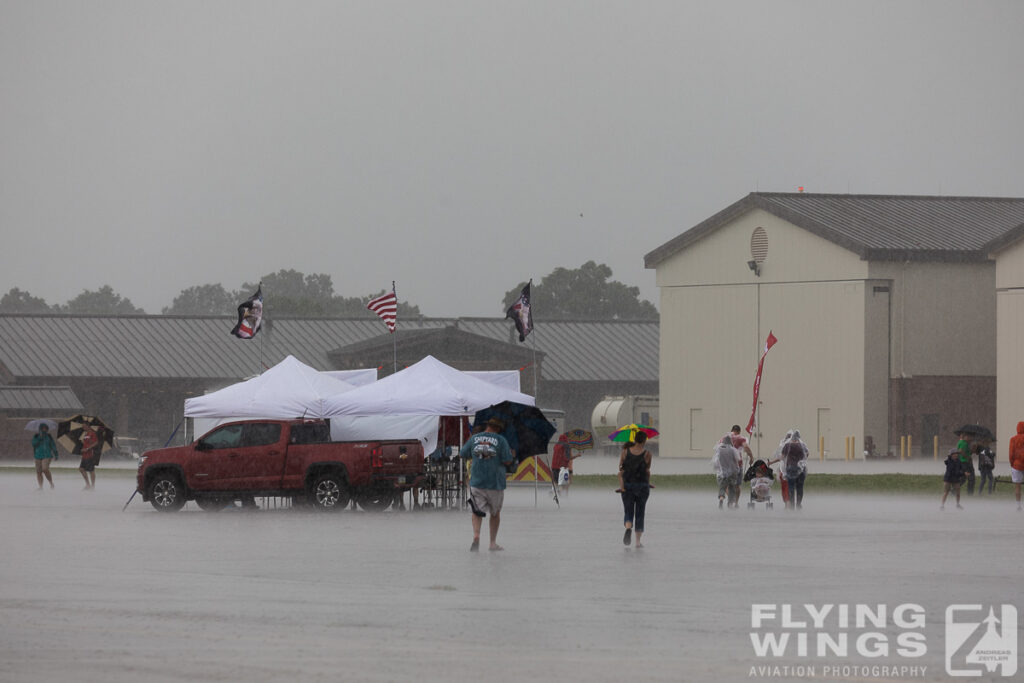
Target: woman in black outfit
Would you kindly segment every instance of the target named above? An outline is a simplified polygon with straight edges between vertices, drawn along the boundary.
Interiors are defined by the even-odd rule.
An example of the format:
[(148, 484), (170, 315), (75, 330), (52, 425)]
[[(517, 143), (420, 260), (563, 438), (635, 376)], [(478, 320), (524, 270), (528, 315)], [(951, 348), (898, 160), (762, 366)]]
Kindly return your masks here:
[(636, 532), (636, 548), (643, 548), (641, 540), (644, 530), (645, 507), (650, 491), (649, 479), (652, 455), (645, 447), (647, 436), (643, 433), (638, 431), (633, 440), (621, 450), (619, 466), (619, 479), (620, 485), (618, 491), (621, 495), (624, 508), (624, 520), (625, 530), (623, 538), (624, 545), (630, 545), (632, 533)]

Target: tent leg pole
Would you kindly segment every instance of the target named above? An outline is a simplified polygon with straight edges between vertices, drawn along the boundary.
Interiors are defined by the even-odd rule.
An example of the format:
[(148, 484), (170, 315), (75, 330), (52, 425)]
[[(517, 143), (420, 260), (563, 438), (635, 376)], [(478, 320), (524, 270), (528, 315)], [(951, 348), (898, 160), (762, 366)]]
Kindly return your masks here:
[(535, 487), (534, 485), (535, 493), (535, 508), (538, 507), (538, 500), (539, 478), (539, 474), (538, 470), (537, 461), (538, 455), (533, 455), (534, 463), (534, 471)]

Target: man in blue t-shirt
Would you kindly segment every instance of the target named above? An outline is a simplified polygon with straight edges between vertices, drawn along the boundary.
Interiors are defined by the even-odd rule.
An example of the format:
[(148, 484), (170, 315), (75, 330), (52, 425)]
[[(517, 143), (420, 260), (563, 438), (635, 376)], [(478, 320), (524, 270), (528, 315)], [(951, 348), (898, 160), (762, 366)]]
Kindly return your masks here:
[(485, 431), (472, 435), (461, 448), (460, 455), (463, 460), (472, 460), (471, 467), (469, 503), (472, 509), (473, 540), (470, 550), (476, 552), (479, 548), (479, 540), (483, 519), (489, 511), (490, 551), (504, 550), (496, 541), (500, 520), (500, 516), (506, 484), (506, 465), (513, 463), (514, 457), (505, 438), (501, 435), (504, 425), (502, 421), (493, 418), (487, 421)]

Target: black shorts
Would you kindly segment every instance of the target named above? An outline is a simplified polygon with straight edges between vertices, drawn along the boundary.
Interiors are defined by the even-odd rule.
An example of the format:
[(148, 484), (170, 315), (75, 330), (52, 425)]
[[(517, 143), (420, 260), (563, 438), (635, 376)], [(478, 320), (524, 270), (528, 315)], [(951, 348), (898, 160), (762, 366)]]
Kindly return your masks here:
[(81, 458), (80, 469), (89, 472), (93, 472), (96, 465), (96, 459), (91, 457), (87, 458)]

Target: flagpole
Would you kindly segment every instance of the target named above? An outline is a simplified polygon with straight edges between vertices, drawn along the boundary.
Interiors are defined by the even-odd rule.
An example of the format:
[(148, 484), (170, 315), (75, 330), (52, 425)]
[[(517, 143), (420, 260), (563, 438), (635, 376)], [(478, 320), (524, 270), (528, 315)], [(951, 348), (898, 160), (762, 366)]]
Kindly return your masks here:
[[(264, 354), (263, 353), (264, 349), (263, 344), (266, 334), (264, 331), (264, 334), (260, 335), (260, 343), (259, 360), (258, 375), (262, 374), (264, 365), (263, 358)], [(260, 322), (261, 329), (263, 325), (263, 318), (266, 317), (266, 313), (265, 302), (261, 311), (263, 311)], [(262, 281), (259, 281), (258, 290), (262, 296)], [(263, 303), (265, 301), (265, 297), (263, 297)]]
[[(536, 346), (536, 327), (534, 324), (532, 343), (531, 341), (533, 356), (533, 369), (534, 391), (535, 401), (539, 401), (539, 395), (537, 371)], [(532, 315), (532, 296), (531, 298), (531, 317)], [(531, 283), (532, 285), (532, 278)]]
[(393, 332), (393, 359), (394, 373), (398, 373), (397, 364), (397, 322), (398, 318), (397, 313), (397, 307), (398, 305), (395, 281), (392, 282), (393, 288), (393, 293), (395, 296), (396, 313), (395, 318), (395, 329)]
[[(755, 426), (757, 433), (757, 437), (756, 448), (757, 458), (760, 458), (761, 430), (759, 400), (755, 404)], [(756, 299), (757, 315), (756, 326), (758, 343), (761, 344), (760, 309), (760, 280), (756, 285)], [(759, 359), (759, 374), (761, 361)], [(762, 352), (766, 355), (766, 350)]]
[[(535, 405), (539, 408), (539, 402), (537, 376), (536, 347), (536, 327), (534, 323), (532, 330), (532, 339), (531, 343), (533, 360), (533, 377)], [(539, 485), (539, 469), (537, 464), (539, 455), (534, 455), (535, 503), (535, 509), (538, 505)], [(532, 321), (533, 306), (532, 285), (532, 277), (528, 283), (531, 289), (530, 304), (530, 320)]]

